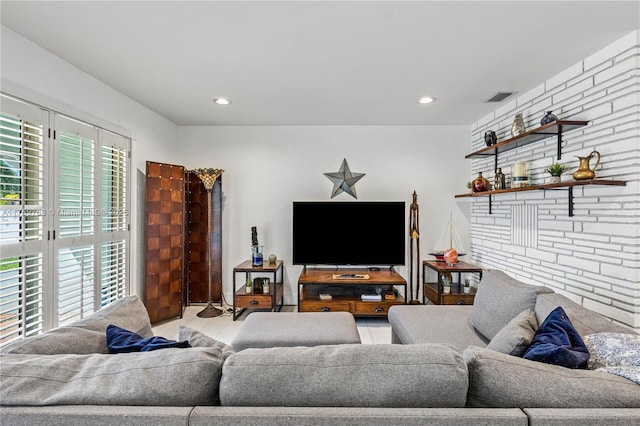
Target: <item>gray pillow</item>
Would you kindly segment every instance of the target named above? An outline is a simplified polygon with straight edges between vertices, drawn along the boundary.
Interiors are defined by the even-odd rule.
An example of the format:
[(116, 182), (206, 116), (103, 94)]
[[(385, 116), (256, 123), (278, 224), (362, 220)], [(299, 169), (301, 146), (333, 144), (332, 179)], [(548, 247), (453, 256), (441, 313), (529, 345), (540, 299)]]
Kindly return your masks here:
[(226, 360), (229, 356), (235, 352), (231, 346), (212, 338), (199, 331), (180, 325), (179, 324), (178, 333), (178, 341), (188, 341), (191, 347), (205, 347), (219, 349), (223, 360)]
[(474, 328), (485, 337), (490, 340), (494, 338), (496, 334), (516, 316), (521, 312), (528, 309), (534, 309), (538, 294), (554, 292), (547, 287), (529, 285), (516, 280), (499, 270), (487, 270), (483, 275), (475, 296), (471, 318)]
[(460, 353), (449, 345), (435, 344), (394, 345), (386, 344), (344, 344), (308, 347), (251, 348), (235, 353), (226, 360), (220, 385), (220, 397), (222, 405), (241, 406), (390, 407), (465, 407), (468, 379), (466, 368)]
[(534, 311), (529, 308), (519, 314), (497, 333), (487, 346), (488, 349), (515, 356), (522, 356), (531, 343), (538, 327), (538, 325)]
[(214, 348), (194, 348), (182, 349), (173, 348), (147, 352), (138, 352), (113, 355), (103, 354), (80, 355), (70, 354), (48, 355), (26, 354), (0, 354), (0, 399), (3, 405), (40, 406), (45, 405), (134, 405), (173, 406), (215, 405), (219, 402), (218, 387), (223, 361), (219, 350)]
[(469, 370), (469, 390), (467, 403), (469, 407), (520, 408), (524, 407), (535, 408), (640, 408), (640, 386), (629, 380), (604, 372), (569, 368), (522, 359), (483, 348), (471, 346), (464, 351), (463, 356)]
[(132, 331), (145, 337), (152, 337), (153, 333), (146, 308), (138, 296), (129, 296), (117, 300), (83, 319), (62, 327), (55, 328), (42, 334), (11, 342), (2, 348), (1, 353), (27, 354), (76, 354), (109, 353), (106, 340), (106, 328), (110, 323)]

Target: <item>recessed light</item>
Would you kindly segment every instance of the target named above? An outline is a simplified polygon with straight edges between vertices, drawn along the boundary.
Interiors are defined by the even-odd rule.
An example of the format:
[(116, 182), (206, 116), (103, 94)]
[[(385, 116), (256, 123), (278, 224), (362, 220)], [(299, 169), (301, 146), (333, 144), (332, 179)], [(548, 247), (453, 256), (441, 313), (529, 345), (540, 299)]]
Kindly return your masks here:
[(232, 102), (229, 99), (225, 98), (217, 98), (213, 100), (214, 103), (220, 105), (228, 105)]
[(434, 102), (436, 99), (436, 98), (429, 96), (424, 96), (426, 97), (421, 97), (418, 101), (418, 103), (422, 104), (426, 104)]

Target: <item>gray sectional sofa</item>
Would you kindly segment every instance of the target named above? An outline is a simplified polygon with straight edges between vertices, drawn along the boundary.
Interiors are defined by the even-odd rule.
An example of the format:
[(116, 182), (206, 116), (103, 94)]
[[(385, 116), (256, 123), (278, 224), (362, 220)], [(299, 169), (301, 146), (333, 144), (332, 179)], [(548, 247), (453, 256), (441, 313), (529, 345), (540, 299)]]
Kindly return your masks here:
[(607, 331), (626, 334), (632, 333), (544, 288), (522, 284), (496, 271), (488, 271), (479, 286), (475, 306), (395, 306), (389, 312), (394, 344), (350, 344), (303, 347), (250, 348), (237, 352), (228, 346), (190, 328), (180, 327), (178, 340), (188, 340), (192, 347), (109, 355), (104, 330), (111, 323), (149, 338), (153, 335), (145, 308), (136, 296), (127, 297), (74, 324), (4, 346), (0, 352), (0, 424), (5, 425), (201, 425), (210, 424), (243, 425), (531, 425), (637, 424), (640, 420), (640, 385), (616, 374), (592, 370), (575, 370), (526, 360), (504, 352), (523, 347), (537, 324), (560, 302), (578, 330), (585, 335)]

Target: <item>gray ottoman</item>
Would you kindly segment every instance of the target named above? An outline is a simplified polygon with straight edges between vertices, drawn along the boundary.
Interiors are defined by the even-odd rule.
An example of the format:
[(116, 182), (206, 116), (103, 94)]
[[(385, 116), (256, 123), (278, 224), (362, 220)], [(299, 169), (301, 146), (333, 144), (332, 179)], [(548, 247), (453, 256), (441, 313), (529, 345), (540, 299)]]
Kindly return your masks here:
[(235, 351), (239, 351), (249, 348), (288, 347), (299, 346), (312, 346), (342, 344), (361, 343), (361, 341), (353, 315), (347, 312), (255, 312), (248, 315), (236, 336), (232, 340), (231, 344)]

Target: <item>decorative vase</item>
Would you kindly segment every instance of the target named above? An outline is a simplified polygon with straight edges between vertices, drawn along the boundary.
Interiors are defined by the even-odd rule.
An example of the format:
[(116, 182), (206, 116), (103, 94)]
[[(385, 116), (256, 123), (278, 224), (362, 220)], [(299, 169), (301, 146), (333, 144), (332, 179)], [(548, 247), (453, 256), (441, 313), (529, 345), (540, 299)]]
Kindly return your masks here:
[[(576, 180), (583, 180), (594, 179), (596, 175), (595, 171), (600, 161), (600, 153), (594, 150), (586, 157), (578, 157), (580, 162), (579, 167), (573, 174), (573, 178)], [(595, 166), (591, 170), (590, 165), (590, 159), (597, 155), (597, 160)]]
[(252, 245), (252, 266), (257, 267), (263, 266), (263, 245)]
[(496, 133), (492, 130), (488, 130), (490, 131), (485, 132), (484, 137), (485, 142), (487, 146), (490, 146), (497, 143), (497, 138)]
[(505, 189), (506, 187), (505, 179), (505, 175), (502, 172), (501, 168), (498, 168), (494, 179), (494, 190)]
[(515, 117), (514, 121), (511, 127), (511, 133), (512, 137), (515, 137), (524, 133), (525, 132), (525, 128), (524, 121), (522, 115), (522, 113), (518, 113)]
[(542, 126), (546, 124), (550, 123), (557, 120), (557, 115), (556, 117), (553, 113), (552, 115), (552, 111), (547, 111), (546, 113), (541, 120), (540, 123)]
[(277, 256), (274, 254), (270, 254), (268, 258), (270, 264), (271, 263), (275, 263), (277, 259)]
[(478, 177), (475, 178), (472, 182), (472, 191), (475, 192), (481, 192), (488, 191), (489, 189), (489, 183), (486, 178), (482, 177), (482, 172), (478, 172)]

